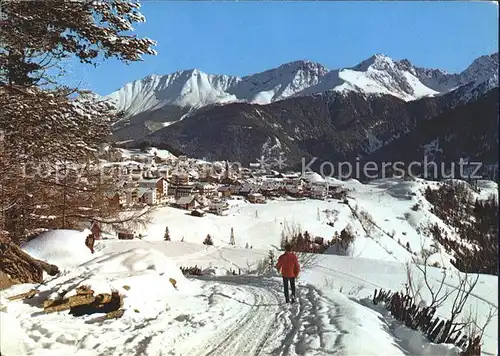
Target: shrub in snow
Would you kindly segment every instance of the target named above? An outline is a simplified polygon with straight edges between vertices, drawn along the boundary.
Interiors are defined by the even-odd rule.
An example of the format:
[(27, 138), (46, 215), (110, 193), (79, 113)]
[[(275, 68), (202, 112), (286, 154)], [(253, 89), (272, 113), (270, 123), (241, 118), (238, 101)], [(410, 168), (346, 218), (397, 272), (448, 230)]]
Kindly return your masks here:
[(210, 234), (207, 234), (207, 235), (204, 241), (203, 242), (204, 245), (214, 245), (212, 238)]
[(344, 255), (344, 256), (348, 255), (351, 249), (355, 239), (355, 235), (351, 225), (349, 225), (341, 231), (340, 234), (336, 231), (330, 243), (331, 247), (328, 248), (327, 253), (329, 254)]
[[(411, 297), (413, 302), (419, 305), (420, 308), (425, 307), (431, 309), (436, 309), (446, 304), (451, 306), (447, 315), (449, 327), (442, 330), (442, 332), (429, 330), (427, 334), (431, 336), (431, 339), (440, 342), (447, 342), (448, 337), (454, 336), (456, 340), (460, 335), (460, 331), (464, 330), (468, 332), (468, 336), (472, 339), (481, 338), (486, 327), (496, 315), (496, 311), (491, 308), (482, 325), (478, 324), (478, 311), (471, 311), (464, 315), (464, 308), (469, 298), (474, 290), (479, 279), (479, 274), (471, 275), (464, 273), (456, 272), (456, 276), (449, 276), (449, 272), (444, 269), (441, 272), (441, 280), (436, 280), (429, 272), (429, 259), (437, 250), (437, 246), (433, 246), (431, 250), (421, 249), (422, 260), (413, 259), (412, 263), (406, 263), (407, 281), (405, 285), (407, 296)], [(456, 277), (457, 282), (452, 285), (444, 282), (449, 277)], [(422, 293), (429, 296), (428, 300), (423, 300)], [(433, 266), (440, 266), (436, 261)]]
[(300, 225), (295, 224), (290, 226), (285, 222), (284, 228), (281, 234), (281, 248), (283, 251), (286, 243), (290, 244), (293, 251), (297, 252), (312, 253), (323, 253), (329, 248), (329, 244), (325, 242), (325, 239), (321, 237), (313, 237), (308, 231), (302, 232)]
[(261, 274), (266, 273), (272, 273), (275, 271), (275, 267), (276, 259), (275, 254), (273, 250), (269, 250), (268, 254), (261, 260), (258, 262), (257, 267), (257, 273)]
[(193, 267), (180, 267), (181, 272), (185, 275), (190, 275), (201, 276), (202, 274), (202, 270), (196, 265)]
[[(416, 354), (424, 355), (429, 355), (433, 354), (423, 349), (422, 345), (429, 346), (428, 340), (435, 344), (450, 343), (460, 345), (464, 350), (460, 350), (457, 346), (452, 354), (460, 353), (463, 355), (479, 355), (481, 347), (481, 338), (478, 333), (471, 333), (462, 336), (462, 331), (467, 323), (459, 322), (455, 315), (452, 311), (450, 320), (442, 320), (438, 317), (435, 318), (436, 308), (432, 303), (429, 305), (423, 300), (417, 301), (407, 290), (406, 294), (380, 290), (378, 294), (376, 289), (373, 299), (373, 304), (384, 303), (386, 307), (395, 318), (404, 323), (413, 330), (419, 330), (428, 338), (412, 346), (408, 344), (406, 348), (412, 351)], [(414, 333), (402, 326), (398, 326), (413, 334), (409, 337), (398, 334), (396, 327), (395, 333), (398, 338), (414, 343), (420, 334)], [(463, 299), (457, 298), (453, 302), (453, 312), (463, 308)], [(434, 344), (432, 350), (443, 349), (448, 346), (438, 347)], [(470, 291), (467, 287), (464, 291)], [(438, 353), (444, 355), (447, 353)]]

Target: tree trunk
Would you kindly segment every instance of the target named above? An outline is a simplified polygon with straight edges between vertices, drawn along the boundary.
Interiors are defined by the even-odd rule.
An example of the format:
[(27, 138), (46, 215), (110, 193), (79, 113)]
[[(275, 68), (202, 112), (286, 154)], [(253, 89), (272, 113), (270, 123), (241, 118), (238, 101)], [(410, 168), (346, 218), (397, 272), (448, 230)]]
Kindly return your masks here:
[(9, 276), (14, 283), (43, 283), (43, 271), (47, 272), (49, 275), (53, 276), (59, 273), (58, 267), (43, 261), (36, 259), (32, 257), (15, 244), (12, 241), (5, 233), (0, 232), (0, 252), (1, 256), (0, 267), (0, 272), (2, 272)]

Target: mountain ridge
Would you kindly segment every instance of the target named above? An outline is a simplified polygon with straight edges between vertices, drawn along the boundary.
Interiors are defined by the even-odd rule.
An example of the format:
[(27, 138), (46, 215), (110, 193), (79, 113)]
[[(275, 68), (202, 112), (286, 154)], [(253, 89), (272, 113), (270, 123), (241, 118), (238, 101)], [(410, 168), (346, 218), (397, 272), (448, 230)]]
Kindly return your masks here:
[(396, 61), (386, 55), (378, 53), (352, 67), (329, 70), (321, 64), (310, 60), (299, 60), (283, 64), (275, 68), (241, 77), (222, 74), (208, 74), (196, 69), (183, 70), (164, 75), (153, 74), (127, 84), (118, 90), (104, 97), (115, 102), (119, 110), (123, 110), (129, 117), (142, 112), (160, 108), (164, 105), (170, 105), (199, 107), (212, 104), (243, 101), (260, 104), (266, 104), (293, 96), (309, 95), (329, 90), (352, 91), (393, 95), (407, 101), (416, 100), (425, 96), (442, 94), (473, 81), (483, 81), (498, 73), (498, 53), (477, 57), (463, 72), (450, 74), (440, 69), (432, 69), (415, 66), (407, 59)]
[[(455, 139), (446, 145), (447, 157), (456, 158), (456, 151), (465, 153), (464, 157), (484, 157), (485, 166), (494, 164), (492, 149), (498, 146), (498, 133), (489, 129), (481, 131), (469, 140), (462, 126), (475, 125), (477, 115), (483, 115), (480, 121), (489, 127), (498, 121), (491, 108), (498, 92), (498, 87), (464, 101), (460, 99), (461, 92), (452, 92), (442, 96), (424, 98), (410, 102), (388, 95), (376, 96), (353, 92), (329, 92), (307, 96), (290, 98), (265, 105), (254, 105), (247, 103), (232, 103), (202, 109), (185, 119), (148, 135), (145, 140), (147, 144), (154, 146), (169, 145), (189, 156), (211, 160), (229, 160), (248, 164), (263, 156), (273, 159), (283, 155), (290, 167), (301, 169), (301, 160), (308, 162), (315, 157), (319, 158), (311, 167), (317, 170), (322, 162), (350, 162), (355, 164), (356, 159), (374, 158), (391, 161), (395, 156), (386, 147), (418, 147), (428, 144), (436, 138), (456, 132)], [(430, 129), (443, 118), (450, 124), (454, 115), (460, 118), (460, 127), (447, 129), (441, 125), (435, 125), (435, 130)], [(411, 150), (405, 149), (403, 155), (412, 160)], [(474, 145), (481, 141), (481, 132), (488, 133), (481, 145)], [(414, 146), (404, 145), (409, 136)], [(131, 145), (140, 145), (140, 139)], [(467, 146), (467, 151), (459, 148)]]

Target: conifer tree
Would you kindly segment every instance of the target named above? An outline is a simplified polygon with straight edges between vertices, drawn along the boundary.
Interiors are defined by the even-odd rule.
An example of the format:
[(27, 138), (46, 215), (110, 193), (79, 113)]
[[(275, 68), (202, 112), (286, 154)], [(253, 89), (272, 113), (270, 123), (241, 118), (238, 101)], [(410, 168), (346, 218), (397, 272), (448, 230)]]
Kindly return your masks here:
[(31, 1), (11, 0), (1, 1), (0, 38), (0, 124), (1, 131), (0, 171), (9, 173), (0, 175), (0, 204), (2, 228), (9, 231), (16, 242), (34, 228), (74, 228), (82, 221), (94, 220), (112, 225), (137, 221), (144, 213), (137, 212), (118, 218), (119, 207), (111, 202), (110, 196), (121, 196), (116, 189), (116, 172), (103, 171), (98, 165), (97, 157), (100, 145), (108, 139), (111, 124), (121, 117), (111, 105), (88, 92), (58, 84), (57, 79), (64, 71), (57, 70), (64, 60), (74, 56), (84, 63), (96, 65), (103, 59), (114, 57), (125, 62), (140, 61), (143, 54), (156, 54), (152, 48), (155, 42), (146, 38), (139, 38), (132, 33), (132, 23), (144, 21), (137, 3), (129, 0), (89, 1)]
[(268, 255), (268, 272), (270, 272), (274, 270), (275, 264), (275, 254), (273, 250), (269, 250)]
[(229, 244), (231, 245), (235, 245), (235, 241), (233, 228), (231, 226), (230, 240)]

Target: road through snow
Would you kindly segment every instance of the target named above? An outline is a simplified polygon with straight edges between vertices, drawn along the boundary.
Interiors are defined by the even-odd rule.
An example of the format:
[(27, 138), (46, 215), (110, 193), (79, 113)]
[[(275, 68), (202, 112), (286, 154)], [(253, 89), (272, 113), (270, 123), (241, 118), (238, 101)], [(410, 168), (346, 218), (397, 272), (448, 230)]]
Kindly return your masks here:
[[(349, 308), (324, 296), (314, 286), (298, 283), (297, 288), (297, 302), (293, 305), (284, 303), (281, 280), (277, 278), (269, 278), (245, 276), (229, 277), (202, 278), (206, 283), (211, 284), (211, 292), (208, 297), (213, 303), (217, 299), (223, 303), (234, 302), (240, 304), (241, 308), (235, 308), (229, 316), (221, 320), (216, 331), (204, 340), (200, 340), (196, 346), (186, 351), (185, 355), (202, 356), (229, 355), (271, 355), (275, 356), (294, 355), (345, 355), (347, 351), (343, 339), (349, 332), (344, 325), (343, 319), (354, 315), (349, 315)], [(392, 354), (406, 354), (397, 347), (393, 347), (397, 352)], [(243, 299), (228, 294), (231, 289), (233, 294), (242, 295)], [(345, 303), (355, 303), (345, 299)]]
[[(309, 356), (332, 355), (405, 355), (383, 323), (379, 314), (336, 292), (326, 296), (313, 286), (298, 282), (297, 287), (297, 302), (292, 305), (284, 303), (281, 278), (243, 275), (193, 278), (190, 282), (192, 289), (164, 295), (132, 287), (126, 301), (129, 306), (121, 319), (96, 322), (93, 315), (75, 318), (69, 317), (65, 312), (48, 314), (41, 312), (38, 307), (39, 298), (10, 304), (9, 327), (17, 325), (24, 335), (11, 351), (5, 350), (5, 356), (23, 354), (29, 356), (61, 355), (82, 356), (108, 355), (113, 356), (171, 356), (255, 356), (259, 355), (290, 356), (305, 355)], [(49, 283), (54, 285), (45, 292), (63, 289), (77, 282), (77, 276), (71, 274)], [(150, 287), (161, 281), (152, 280), (144, 285)], [(22, 314), (33, 317), (21, 319)]]

